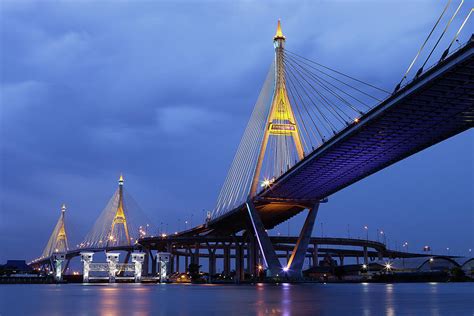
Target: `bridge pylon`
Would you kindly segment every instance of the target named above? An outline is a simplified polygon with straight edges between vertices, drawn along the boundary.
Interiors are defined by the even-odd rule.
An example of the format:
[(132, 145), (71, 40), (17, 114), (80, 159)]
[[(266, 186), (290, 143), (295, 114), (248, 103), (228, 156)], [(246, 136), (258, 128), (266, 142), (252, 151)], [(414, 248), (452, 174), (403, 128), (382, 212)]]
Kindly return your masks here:
[(109, 201), (97, 219), (92, 228), (78, 247), (82, 249), (105, 249), (117, 247), (121, 247), (128, 251), (132, 248), (140, 237), (144, 237), (151, 232), (150, 222), (146, 215), (141, 210), (130, 194), (124, 189), (124, 178), (121, 174), (118, 180), (118, 187)]
[(66, 253), (68, 250), (68, 242), (65, 224), (66, 204), (62, 204), (60, 216), (50, 237), (46, 246), (43, 251), (42, 256), (43, 258), (47, 258), (56, 253)]
[[(289, 100), (286, 85), (284, 55), (284, 47), (286, 38), (282, 32), (280, 19), (278, 21), (277, 30), (273, 40), (275, 51), (275, 59), (274, 64), (275, 70), (275, 84), (272, 101), (267, 119), (262, 142), (260, 148), (257, 162), (250, 190), (250, 198), (256, 195), (261, 175), (262, 166), (270, 137), (280, 138), (285, 143), (285, 147), (289, 146), (286, 138), (291, 137), (293, 141), (298, 159), (300, 160), (305, 156), (297, 123), (292, 106)], [(289, 161), (290, 157), (274, 157), (275, 161), (279, 161), (277, 168), (284, 170), (287, 166), (281, 164)], [(276, 152), (276, 156), (288, 156), (287, 150), (281, 150)]]
[[(284, 53), (285, 37), (282, 32), (280, 19), (277, 25), (277, 30), (273, 40), (275, 51), (275, 60), (274, 64), (275, 70), (275, 85), (271, 104), (267, 119), (256, 167), (254, 173), (248, 200), (246, 204), (250, 225), (250, 232), (255, 236), (269, 276), (289, 276), (293, 278), (300, 278), (305, 257), (316, 217), (319, 207), (319, 202), (312, 204), (304, 205), (309, 211), (297, 242), (288, 261), (287, 265), (282, 266), (274, 249), (258, 211), (253, 202), (256, 195), (258, 186), (261, 176), (263, 162), (270, 137), (278, 138), (283, 137), (288, 150), (276, 151), (275, 156), (288, 156), (282, 160), (287, 162), (289, 157), (288, 147), (288, 138), (292, 138), (297, 157), (300, 160), (304, 158), (304, 153), (300, 135), (297, 123), (292, 106), (289, 100), (286, 87)], [(274, 157), (275, 161), (281, 160), (281, 157)]]
[(122, 174), (121, 174), (118, 181), (119, 186), (118, 195), (119, 193), (118, 200), (118, 205), (111, 225), (110, 234), (107, 240), (107, 245), (112, 244), (115, 240), (121, 225), (124, 233), (125, 233), (125, 238), (127, 245), (131, 245), (131, 243), (127, 220), (124, 210), (123, 195), (123, 191), (124, 179)]

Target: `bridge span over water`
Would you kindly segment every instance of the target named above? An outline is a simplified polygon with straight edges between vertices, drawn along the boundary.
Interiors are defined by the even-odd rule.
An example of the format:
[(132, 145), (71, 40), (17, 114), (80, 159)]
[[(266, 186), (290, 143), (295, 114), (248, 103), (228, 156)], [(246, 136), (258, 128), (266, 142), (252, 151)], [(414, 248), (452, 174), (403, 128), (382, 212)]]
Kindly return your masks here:
[[(318, 244), (362, 246), (362, 252), (353, 250), (339, 251), (347, 256), (364, 257), (390, 257), (419, 256), (388, 250), (383, 244), (360, 240), (312, 238), (311, 235), (318, 210), (329, 196), (362, 179), (414, 154), (473, 127), (474, 123), (474, 41), (472, 35), (468, 42), (453, 52), (449, 51), (450, 45), (441, 58), (429, 69), (420, 68), (413, 80), (391, 93), (301, 56), (286, 49), (286, 40), (279, 21), (274, 39), (275, 57), (218, 199), (216, 207), (203, 224), (170, 236), (149, 237), (142, 225), (131, 228), (123, 195), (123, 178), (119, 182), (119, 188), (85, 240), (72, 251), (68, 247), (63, 213), (41, 258), (34, 260), (34, 265), (49, 262), (54, 253), (61, 252), (71, 259), (82, 251), (143, 250), (152, 257), (151, 249), (166, 250), (178, 258), (182, 256), (198, 262), (200, 256), (206, 256), (215, 262), (216, 258), (235, 258), (237, 267), (242, 271), (244, 257), (248, 259), (247, 268), (251, 275), (256, 275), (258, 267), (263, 266), (271, 277), (283, 273), (296, 278), (300, 277), (304, 260), (318, 252)], [(268, 230), (305, 210), (309, 211), (299, 237), (274, 237), (267, 234)], [(286, 253), (287, 264), (281, 265), (281, 250)], [(199, 254), (201, 248), (207, 248), (208, 254)], [(331, 253), (330, 248), (319, 250)], [(460, 34), (461, 27), (453, 40)], [(370, 100), (377, 102), (371, 105)]]
[[(284, 46), (285, 38), (281, 32), (280, 23), (274, 39), (275, 49), (275, 71), (270, 108), (263, 117), (264, 136), (253, 140), (258, 144), (255, 155), (246, 144), (240, 146), (220, 196), (225, 196), (235, 202), (231, 203), (219, 200), (217, 208), (204, 224), (180, 233), (180, 236), (221, 236), (232, 235), (242, 231), (251, 232), (266, 265), (274, 275), (284, 270), (300, 275), (302, 265), (317, 212), (321, 202), (334, 193), (364, 178), (420, 151), (473, 127), (474, 121), (474, 44), (473, 37), (461, 48), (439, 61), (426, 71), (419, 71), (413, 80), (393, 93), (367, 112), (349, 122), (339, 132), (333, 131), (333, 136), (326, 141), (323, 136), (318, 146), (306, 154), (300, 142), (304, 133), (298, 134), (298, 122), (305, 123), (304, 119), (293, 117), (290, 86), (285, 80), (292, 77), (285, 69), (298, 67), (287, 62)], [(266, 231), (287, 220), (306, 209), (310, 211), (287, 266), (281, 266)], [(270, 136), (279, 137), (292, 138), (296, 156), (300, 155), (301, 159), (292, 165), (274, 172), (272, 178), (260, 175)], [(257, 158), (256, 164), (234, 170), (234, 166), (245, 165), (240, 159), (245, 159), (247, 154)], [(244, 141), (252, 124), (262, 96), (262, 92), (244, 136)], [(275, 119), (274, 112), (278, 105), (284, 119)], [(272, 130), (277, 122), (286, 132), (283, 137), (281, 132)], [(249, 182), (242, 181), (246, 173), (250, 173)], [(255, 188), (261, 183), (263, 188), (259, 191)], [(276, 155), (289, 155), (277, 151)]]

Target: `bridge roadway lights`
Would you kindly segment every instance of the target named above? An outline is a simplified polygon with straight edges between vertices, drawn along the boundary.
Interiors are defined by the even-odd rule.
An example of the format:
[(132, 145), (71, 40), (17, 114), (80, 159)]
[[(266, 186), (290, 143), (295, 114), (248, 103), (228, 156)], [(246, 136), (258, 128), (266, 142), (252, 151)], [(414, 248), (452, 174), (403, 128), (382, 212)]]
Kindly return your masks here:
[(134, 276), (134, 280), (137, 284), (138, 283), (141, 281), (142, 275), (142, 265), (144, 261), (145, 255), (145, 253), (135, 252), (133, 253), (132, 254), (132, 261), (135, 265)]
[(158, 271), (159, 282), (163, 282), (168, 280), (168, 265), (170, 261), (171, 255), (171, 253), (165, 252), (159, 252), (161, 253), (157, 253), (156, 258), (158, 266)]
[(94, 253), (92, 252), (82, 252), (80, 253), (81, 257), (81, 261), (83, 262), (83, 281), (84, 283), (88, 283), (89, 281), (90, 265), (92, 262)]
[(117, 265), (119, 261), (119, 257), (120, 253), (115, 253), (107, 252), (106, 255), (106, 260), (108, 264), (109, 279), (109, 283), (115, 283), (115, 281), (118, 269), (117, 270)]
[(64, 253), (54, 253), (53, 256), (54, 263), (55, 269), (55, 279), (58, 283), (59, 282), (62, 280), (62, 262), (65, 260), (66, 256)]

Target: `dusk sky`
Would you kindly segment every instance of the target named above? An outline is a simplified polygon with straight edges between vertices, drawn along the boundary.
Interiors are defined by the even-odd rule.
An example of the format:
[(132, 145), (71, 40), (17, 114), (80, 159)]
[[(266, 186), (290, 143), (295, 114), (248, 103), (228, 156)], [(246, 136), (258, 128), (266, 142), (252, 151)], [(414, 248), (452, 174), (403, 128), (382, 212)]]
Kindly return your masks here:
[[(203, 211), (213, 208), (274, 55), (272, 41), (277, 21), (280, 17), (289, 50), (391, 91), (400, 80), (443, 8), (445, 2), (423, 1), (303, 1), (299, 3), (264, 1), (221, 2), (89, 1), (4, 1), (0, 2), (0, 245), (0, 264), (9, 259), (31, 259), (40, 255), (59, 216), (62, 202), (67, 204), (67, 228), (71, 246), (80, 243), (116, 189), (118, 176), (123, 172), (126, 188), (157, 227), (163, 221), (171, 232), (186, 220), (196, 224), (203, 222)], [(408, 241), (410, 251), (420, 251), (425, 244), (431, 245), (434, 252), (468, 255), (468, 248), (474, 248), (474, 132), (469, 130), (398, 163), (329, 197), (329, 203), (321, 205), (313, 234), (334, 236), (366, 237), (362, 226), (368, 225), (371, 239), (376, 239), (376, 229), (384, 229), (392, 248)], [(467, 3), (461, 10), (440, 50), (444, 49), (470, 9)], [(303, 213), (290, 221), (291, 234), (297, 234), (304, 218)], [(473, 30), (472, 18), (460, 37), (460, 43), (466, 42)], [(272, 233), (287, 234), (288, 224), (284, 223)], [(457, 5), (452, 4), (448, 12), (450, 17)]]

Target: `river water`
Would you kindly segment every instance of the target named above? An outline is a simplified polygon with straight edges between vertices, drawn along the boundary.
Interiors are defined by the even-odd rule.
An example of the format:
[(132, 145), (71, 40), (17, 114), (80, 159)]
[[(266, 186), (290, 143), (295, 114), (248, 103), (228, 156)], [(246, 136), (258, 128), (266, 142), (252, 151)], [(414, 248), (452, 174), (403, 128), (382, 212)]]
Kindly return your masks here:
[(284, 315), (474, 315), (474, 283), (419, 283), (415, 284), (319, 284), (241, 285), (129, 284), (95, 284), (91, 285), (73, 284), (51, 285), (0, 285), (0, 315), (182, 315), (265, 315), (269, 314)]

